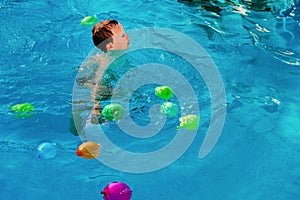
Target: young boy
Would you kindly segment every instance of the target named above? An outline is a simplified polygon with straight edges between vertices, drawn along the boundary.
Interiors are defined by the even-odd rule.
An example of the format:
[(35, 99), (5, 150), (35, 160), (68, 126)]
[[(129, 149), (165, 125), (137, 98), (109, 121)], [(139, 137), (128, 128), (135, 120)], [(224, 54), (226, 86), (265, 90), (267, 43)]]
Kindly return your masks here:
[[(109, 51), (120, 50), (125, 50), (129, 48), (130, 42), (129, 36), (125, 32), (123, 28), (122, 24), (115, 20), (104, 20), (95, 25), (92, 30), (92, 39), (94, 44), (98, 49), (102, 50), (102, 53), (96, 55), (91, 58), (81, 67), (82, 71), (86, 71), (86, 74), (93, 74), (91, 75), (85, 75), (85, 72), (81, 72), (82, 78), (77, 78), (77, 85), (82, 86), (85, 88), (91, 88), (91, 99), (94, 103), (91, 113), (89, 116), (87, 121), (94, 123), (98, 123), (98, 117), (101, 116), (100, 107), (100, 103), (97, 101), (109, 99), (112, 94), (112, 87), (108, 85), (100, 84), (103, 82), (100, 78), (108, 66), (109, 60), (114, 59), (107, 55)], [(83, 119), (82, 115), (83, 111), (79, 109), (78, 111), (74, 111), (71, 117), (71, 121), (70, 130), (74, 135), (78, 135), (82, 130), (76, 130), (74, 121), (78, 122)], [(100, 123), (104, 119), (99, 119)], [(85, 126), (83, 121), (83, 127)], [(94, 73), (94, 68), (96, 69)]]

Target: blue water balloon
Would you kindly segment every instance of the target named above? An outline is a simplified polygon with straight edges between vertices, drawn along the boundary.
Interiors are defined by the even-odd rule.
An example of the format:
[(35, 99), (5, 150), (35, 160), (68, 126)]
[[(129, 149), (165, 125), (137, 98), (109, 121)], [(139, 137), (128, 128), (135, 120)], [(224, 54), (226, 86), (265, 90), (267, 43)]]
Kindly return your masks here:
[(57, 151), (55, 145), (55, 144), (48, 142), (43, 142), (45, 143), (42, 143), (38, 146), (37, 151), (38, 149), (38, 157), (44, 159), (50, 159), (55, 157), (57, 153)]

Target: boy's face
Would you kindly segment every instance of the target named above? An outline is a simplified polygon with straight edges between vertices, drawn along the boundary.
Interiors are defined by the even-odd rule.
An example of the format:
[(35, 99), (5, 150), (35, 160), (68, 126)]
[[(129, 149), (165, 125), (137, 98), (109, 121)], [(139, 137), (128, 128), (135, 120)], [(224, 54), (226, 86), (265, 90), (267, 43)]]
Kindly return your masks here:
[(124, 50), (129, 48), (129, 45), (130, 41), (129, 37), (125, 32), (122, 25), (119, 22), (118, 24), (111, 29), (111, 30), (113, 34), (113, 42), (109, 44), (107, 45), (109, 45), (107, 49), (110, 50)]

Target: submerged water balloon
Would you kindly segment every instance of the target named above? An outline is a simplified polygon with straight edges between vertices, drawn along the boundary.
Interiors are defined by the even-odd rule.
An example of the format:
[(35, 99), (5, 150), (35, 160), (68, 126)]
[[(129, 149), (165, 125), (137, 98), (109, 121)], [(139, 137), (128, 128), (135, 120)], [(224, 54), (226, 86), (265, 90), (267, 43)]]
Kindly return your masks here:
[(38, 149), (38, 157), (44, 159), (50, 159), (55, 157), (57, 153), (57, 151), (55, 145), (55, 144), (48, 142), (43, 142), (45, 143), (42, 143), (38, 146), (37, 151)]
[(169, 102), (165, 102), (161, 105), (160, 110), (160, 111), (163, 115), (164, 114), (168, 116), (177, 116), (178, 109), (176, 105), (176, 104)]
[(102, 115), (109, 121), (117, 121), (121, 119), (122, 119), (123, 116), (125, 111), (123, 107), (121, 106), (123, 105), (117, 104), (110, 104), (106, 106), (105, 106), (102, 112)]
[(33, 112), (35, 109), (35, 108), (32, 104), (28, 103), (24, 103), (22, 104), (16, 104), (12, 106), (8, 106), (9, 109), (14, 113), (14, 117), (19, 118), (27, 118), (33, 116)]

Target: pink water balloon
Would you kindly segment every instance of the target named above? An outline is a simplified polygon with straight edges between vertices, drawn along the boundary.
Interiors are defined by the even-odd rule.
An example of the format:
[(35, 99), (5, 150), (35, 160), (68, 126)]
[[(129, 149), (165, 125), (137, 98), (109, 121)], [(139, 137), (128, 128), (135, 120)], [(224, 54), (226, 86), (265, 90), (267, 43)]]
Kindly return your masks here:
[(103, 199), (106, 200), (130, 200), (132, 195), (132, 191), (129, 186), (122, 182), (111, 182), (105, 187), (102, 192), (100, 193), (104, 195)]

